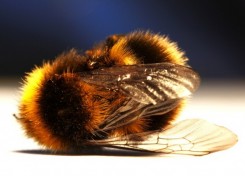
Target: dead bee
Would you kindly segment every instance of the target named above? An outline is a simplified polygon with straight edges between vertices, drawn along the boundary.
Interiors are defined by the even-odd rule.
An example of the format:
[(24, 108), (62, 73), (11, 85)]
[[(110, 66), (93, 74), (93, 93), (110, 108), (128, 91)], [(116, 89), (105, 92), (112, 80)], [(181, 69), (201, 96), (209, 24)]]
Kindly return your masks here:
[(202, 155), (225, 149), (235, 144), (237, 140), (236, 135), (227, 129), (209, 123), (203, 120), (191, 119), (172, 125), (183, 105), (185, 99), (198, 88), (200, 79), (197, 73), (187, 65), (187, 58), (177, 45), (164, 36), (147, 32), (138, 31), (123, 35), (112, 35), (103, 42), (82, 54), (74, 49), (57, 57), (54, 61), (44, 63), (41, 67), (37, 67), (25, 77), (22, 89), (22, 95), (19, 107), (19, 120), (28, 136), (33, 138), (40, 144), (54, 151), (75, 151), (85, 147), (103, 146), (112, 147), (118, 147), (155, 152), (172, 153), (179, 153), (195, 155)]

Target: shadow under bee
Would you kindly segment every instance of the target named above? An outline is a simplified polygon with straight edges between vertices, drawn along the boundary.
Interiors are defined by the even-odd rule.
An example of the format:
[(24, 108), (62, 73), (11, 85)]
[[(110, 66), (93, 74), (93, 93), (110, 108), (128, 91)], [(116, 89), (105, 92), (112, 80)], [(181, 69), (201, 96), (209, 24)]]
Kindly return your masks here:
[(159, 153), (146, 151), (142, 151), (130, 149), (120, 148), (112, 147), (114, 148), (104, 147), (95, 147), (93, 148), (85, 148), (80, 150), (67, 152), (57, 151), (59, 152), (54, 152), (53, 150), (39, 149), (35, 149), (19, 150), (13, 151), (16, 153), (27, 154), (40, 155), (44, 155), (71, 156), (114, 156), (129, 157), (129, 156), (133, 157), (138, 156), (136, 157), (155, 156), (159, 155)]

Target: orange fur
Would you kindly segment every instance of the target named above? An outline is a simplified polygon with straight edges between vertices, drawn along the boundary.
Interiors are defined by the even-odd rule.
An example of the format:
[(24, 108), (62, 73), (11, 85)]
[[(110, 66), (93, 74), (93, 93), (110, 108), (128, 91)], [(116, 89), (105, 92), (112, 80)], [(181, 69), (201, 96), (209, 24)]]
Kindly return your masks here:
[(177, 45), (177, 43), (171, 41), (168, 37), (164, 35), (154, 34), (148, 31), (149, 32), (143, 32), (135, 31), (137, 32), (130, 33), (125, 40), (129, 40), (133, 38), (135, 38), (135, 36), (138, 36), (138, 38), (146, 40), (151, 41), (151, 43), (154, 43), (154, 45), (159, 47), (160, 49), (161, 47), (161, 51), (164, 55), (165, 56), (161, 59), (163, 60), (158, 62), (169, 62), (181, 65), (186, 65), (186, 63), (188, 60), (188, 59), (185, 55), (185, 54)]
[[(99, 88), (95, 86), (92, 86), (84, 82), (81, 82), (80, 84), (82, 92), (83, 92), (84, 105), (88, 111), (91, 116), (90, 117), (89, 123), (85, 124), (85, 128), (90, 132), (92, 133), (96, 130), (98, 129), (98, 128), (108, 116), (111, 112), (113, 107), (115, 107), (119, 106), (122, 101), (124, 101), (124, 96), (115, 92), (99, 90)], [(111, 99), (117, 97), (116, 101), (110, 102), (106, 99)], [(101, 99), (99, 100), (95, 100), (94, 96), (95, 97), (101, 97)]]
[(62, 142), (52, 134), (48, 128), (45, 125), (40, 114), (40, 109), (38, 104), (37, 103), (38, 99), (40, 96), (40, 89), (45, 78), (45, 74), (48, 73), (52, 72), (52, 68), (50, 64), (46, 63), (42, 68), (38, 68), (38, 67), (26, 76), (25, 84), (22, 88), (23, 92), (20, 102), (20, 106), (19, 106), (21, 118), (19, 120), (26, 132), (27, 136), (35, 138), (38, 143), (49, 148), (51, 148), (54, 150), (59, 150), (64, 149), (64, 146)]
[(109, 54), (109, 58), (110, 57), (112, 61), (114, 61), (116, 65), (134, 65), (139, 63), (139, 61), (133, 53), (125, 47), (127, 40), (123, 39), (120, 39), (112, 48)]
[(147, 125), (147, 119), (139, 118), (136, 119), (136, 120), (130, 123), (125, 125), (126, 126), (118, 127), (117, 129), (113, 130), (111, 134), (109, 135), (112, 137), (117, 137), (124, 136), (130, 134), (145, 132), (144, 131)]

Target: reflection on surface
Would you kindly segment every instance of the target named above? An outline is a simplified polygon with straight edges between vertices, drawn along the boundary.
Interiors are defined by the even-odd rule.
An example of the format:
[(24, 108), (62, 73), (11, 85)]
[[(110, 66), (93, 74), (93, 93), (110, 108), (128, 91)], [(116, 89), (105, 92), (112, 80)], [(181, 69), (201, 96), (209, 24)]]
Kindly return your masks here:
[[(164, 173), (170, 173), (179, 175), (183, 174), (183, 170), (188, 171), (188, 175), (211, 175), (217, 171), (222, 175), (232, 175), (234, 172), (244, 174), (244, 168), (245, 158), (240, 156), (245, 156), (244, 148), (245, 146), (245, 130), (244, 126), (245, 122), (245, 82), (236, 82), (232, 81), (220, 82), (203, 82), (200, 88), (193, 96), (184, 110), (179, 119), (180, 120), (187, 118), (200, 118), (205, 119), (216, 124), (224, 126), (235, 132), (239, 136), (239, 141), (235, 146), (228, 150), (201, 157), (165, 157), (151, 156), (147, 153), (135, 152), (135, 151), (103, 149), (103, 150), (86, 150), (78, 154), (65, 154), (53, 155), (52, 151), (42, 150), (32, 139), (27, 139), (13, 115), (13, 113), (18, 113), (19, 84), (19, 80), (6, 80), (0, 79), (0, 106), (1, 110), (0, 123), (0, 158), (2, 165), (0, 171), (0, 175), (10, 175), (28, 173), (32, 175), (38, 171), (37, 175), (45, 175), (49, 173), (54, 169), (60, 170), (65, 163), (65, 166), (59, 174), (64, 175), (70, 174), (70, 170), (77, 174), (81, 173), (81, 169), (86, 173), (95, 172), (94, 166), (101, 170), (106, 170), (118, 175), (123, 175), (128, 174), (122, 171), (122, 167), (128, 171), (130, 170), (135, 171), (135, 167), (141, 167), (136, 173), (141, 175), (156, 173), (161, 174), (164, 168)], [(26, 170), (26, 162), (32, 167)], [(38, 166), (34, 163), (38, 161)], [(205, 164), (205, 171), (203, 169)], [(12, 168), (18, 168), (13, 170)]]

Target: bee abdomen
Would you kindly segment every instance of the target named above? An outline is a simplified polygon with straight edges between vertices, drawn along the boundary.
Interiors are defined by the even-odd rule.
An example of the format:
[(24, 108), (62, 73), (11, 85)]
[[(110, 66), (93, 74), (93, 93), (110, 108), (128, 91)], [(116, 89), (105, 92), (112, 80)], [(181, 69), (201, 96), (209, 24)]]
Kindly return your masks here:
[(89, 138), (89, 133), (86, 129), (85, 126), (90, 117), (89, 118), (90, 114), (84, 108), (82, 99), (83, 93), (79, 84), (79, 78), (74, 74), (70, 73), (66, 73), (61, 75), (56, 75), (46, 81), (42, 87), (41, 95), (40, 96), (39, 101), (41, 117), (43, 117), (43, 121), (52, 134), (56, 136), (60, 139), (65, 143), (75, 146), (88, 138)]

